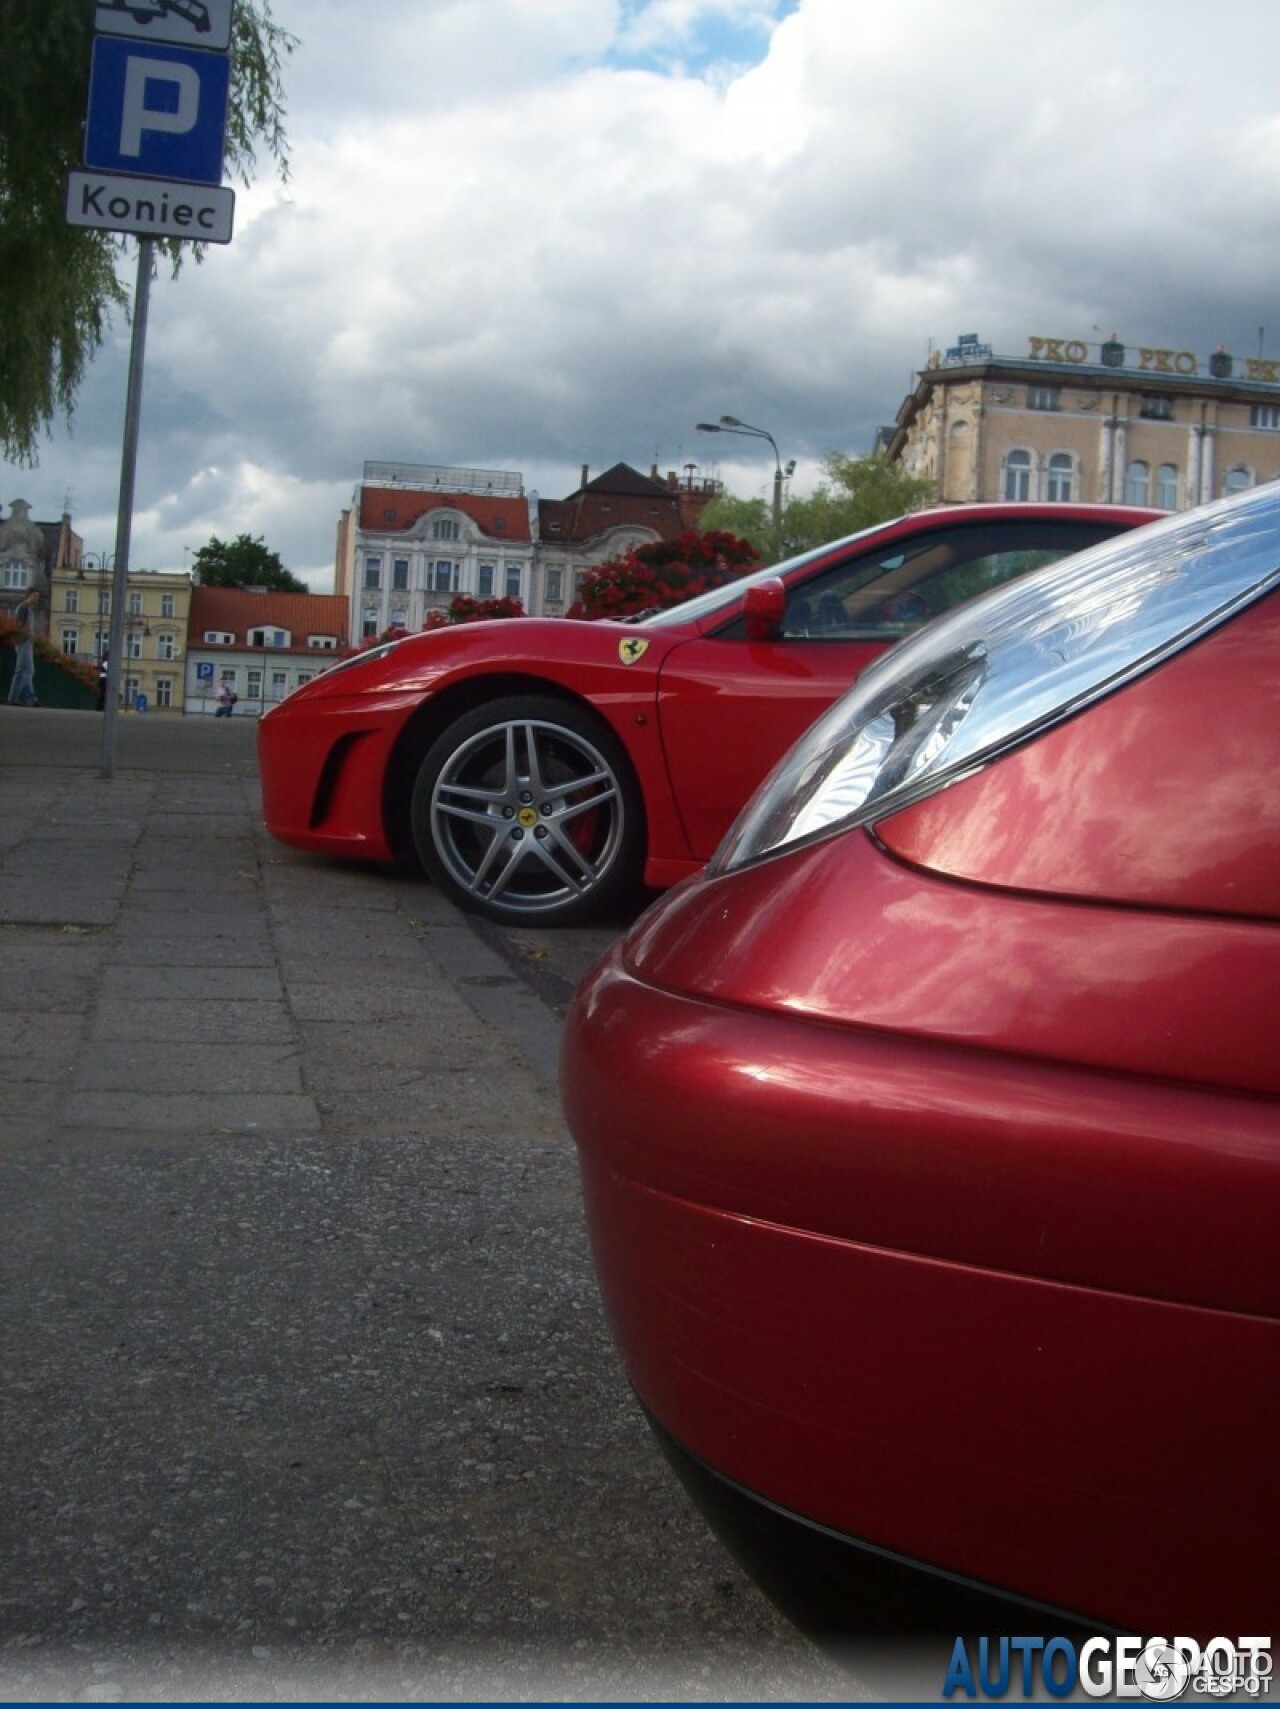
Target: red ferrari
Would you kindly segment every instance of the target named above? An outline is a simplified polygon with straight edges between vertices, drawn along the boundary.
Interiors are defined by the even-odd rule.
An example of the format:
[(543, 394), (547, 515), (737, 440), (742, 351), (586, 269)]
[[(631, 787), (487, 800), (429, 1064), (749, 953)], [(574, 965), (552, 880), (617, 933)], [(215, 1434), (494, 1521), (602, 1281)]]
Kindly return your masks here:
[(784, 1607), (819, 1634), (1102, 1628), (1197, 1636), (1271, 1633), (1280, 1604), (1280, 1039), (1280, 485), (1271, 484), (1033, 573), (932, 624), (870, 668), (773, 771), (704, 871), (657, 903), (579, 987), (565, 1034), (562, 1094), (580, 1157), (593, 1250), (616, 1341), (641, 1403), (712, 1520)]
[(754, 788), (803, 730), (884, 650), (919, 625), (993, 585), (1152, 519), (1158, 513), (1113, 507), (1021, 504), (931, 510), (865, 531), (651, 617), (622, 623), (532, 619), (461, 625), (384, 644), (334, 668), (290, 696), (261, 721), (259, 739), (266, 826), (284, 842), (324, 853), (379, 861), (417, 859), (458, 904), (503, 922), (574, 923), (610, 908), (640, 885), (667, 886), (703, 865)]

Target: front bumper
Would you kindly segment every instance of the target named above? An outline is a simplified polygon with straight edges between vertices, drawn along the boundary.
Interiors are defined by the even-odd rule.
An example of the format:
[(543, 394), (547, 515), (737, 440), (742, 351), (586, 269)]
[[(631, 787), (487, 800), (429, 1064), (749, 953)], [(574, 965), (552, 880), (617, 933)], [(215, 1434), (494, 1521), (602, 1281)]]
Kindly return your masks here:
[[(566, 1035), (563, 1080), (567, 1115), (579, 1149), (588, 1221), (604, 1299), (626, 1370), (643, 1404), (685, 1451), (765, 1502), (882, 1551), (1099, 1624), (1192, 1634), (1268, 1629), (1276, 1594), (1272, 1537), (1280, 1516), (1268, 1424), (1280, 1400), (1280, 1328), (1272, 1317), (1149, 1297), (1109, 1282), (1106, 1250), (1090, 1276), (1089, 1196), (1099, 1204), (1095, 1229), (1108, 1229), (1108, 1145), (1122, 1158), (1135, 1101), (1118, 1096), (1125, 1123), (1115, 1136), (1090, 1127), (1086, 1152), (1096, 1170), (1068, 1246), (1047, 1236), (1059, 1214), (1054, 1185), (1072, 1151), (1072, 1088), (1091, 1109), (1101, 1077), (1002, 1061), (989, 1051), (956, 1051), (673, 995), (637, 980), (616, 950), (578, 993)], [(1042, 1239), (1054, 1262), (1075, 1275), (1038, 1274), (1027, 1260)], [(1230, 1144), (1240, 1100), (1214, 1099)], [(866, 1608), (849, 1611), (852, 1630), (878, 1619)]]

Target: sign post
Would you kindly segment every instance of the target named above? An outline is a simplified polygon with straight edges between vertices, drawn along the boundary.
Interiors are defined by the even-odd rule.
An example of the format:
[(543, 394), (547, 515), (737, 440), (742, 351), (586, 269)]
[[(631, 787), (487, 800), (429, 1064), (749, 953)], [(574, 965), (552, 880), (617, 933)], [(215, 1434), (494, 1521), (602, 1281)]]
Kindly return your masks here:
[(230, 53), (234, 0), (98, 0), (82, 170), (68, 173), (65, 214), (70, 225), (137, 236), (138, 252), (120, 482), (100, 771), (103, 778), (113, 777), (148, 310), (155, 239), (227, 243), (231, 238), (235, 194), (221, 184), (230, 83)]

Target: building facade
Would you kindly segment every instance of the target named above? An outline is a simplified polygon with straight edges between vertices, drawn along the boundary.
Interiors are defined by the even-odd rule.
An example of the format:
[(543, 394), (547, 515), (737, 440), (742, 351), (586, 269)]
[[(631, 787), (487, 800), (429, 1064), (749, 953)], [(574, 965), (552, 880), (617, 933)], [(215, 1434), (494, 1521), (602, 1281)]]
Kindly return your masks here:
[[(121, 703), (126, 709), (180, 713), (184, 706), (184, 658), (192, 591), (191, 579), (188, 573), (141, 570), (128, 572), (123, 633), (124, 656), (120, 664)], [(75, 553), (75, 559), (52, 570), (47, 632), (53, 645), (66, 654), (97, 664), (109, 647), (114, 576), (109, 555)]]
[(192, 590), (185, 674), (185, 709), (188, 714), (212, 716), (218, 708), (218, 690), (223, 683), (238, 697), (233, 715), (257, 717), (347, 654), (348, 608), (346, 596), (272, 592), (199, 586)]
[(948, 350), (936, 352), (903, 403), (887, 440), (887, 455), (911, 474), (930, 478), (943, 502), (1049, 500), (1124, 503), (1177, 511), (1280, 477), (1280, 363), (1236, 358), (1222, 349), (1202, 360), (1193, 352), (1128, 346), (1115, 337), (1101, 343), (1032, 336), (1025, 356), (1001, 356), (970, 334)]
[(696, 523), (698, 511), (718, 489), (717, 483), (642, 474), (620, 463), (593, 480), (584, 464), (579, 488), (563, 500), (545, 500), (526, 492), (520, 472), (370, 462), (338, 526), (334, 586), (349, 600), (351, 645), (360, 645), (394, 628), (419, 631), (433, 611), (444, 610), (455, 596), (517, 599), (531, 615), (563, 616), (574, 602), (580, 573), (637, 545), (673, 538)]
[(0, 596), (6, 609), (15, 606), (32, 586), (44, 596), (47, 611), (54, 570), (79, 561), (83, 543), (72, 527), (69, 515), (65, 514), (55, 523), (33, 521), (28, 502), (20, 498), (12, 501), (8, 517), (0, 519)]

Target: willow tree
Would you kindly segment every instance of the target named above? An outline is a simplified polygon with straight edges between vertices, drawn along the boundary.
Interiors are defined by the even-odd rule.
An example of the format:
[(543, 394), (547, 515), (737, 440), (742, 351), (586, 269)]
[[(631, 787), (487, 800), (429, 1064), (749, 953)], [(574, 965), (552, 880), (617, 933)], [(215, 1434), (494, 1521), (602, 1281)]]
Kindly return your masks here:
[[(0, 453), (17, 462), (33, 462), (41, 433), (59, 416), (70, 416), (84, 373), (107, 333), (114, 312), (127, 312), (129, 298), (116, 269), (128, 239), (66, 224), (64, 213), (66, 173), (81, 166), (93, 31), (93, 0), (4, 0), (0, 7), (0, 279), (4, 280), (0, 332)], [(231, 89), (225, 157), (229, 171), (247, 186), (253, 179), (259, 149), (264, 149), (283, 178), (288, 171), (281, 70), (295, 40), (272, 20), (269, 0), (237, 0), (231, 46)], [(177, 269), (187, 245), (158, 239), (156, 245)]]

